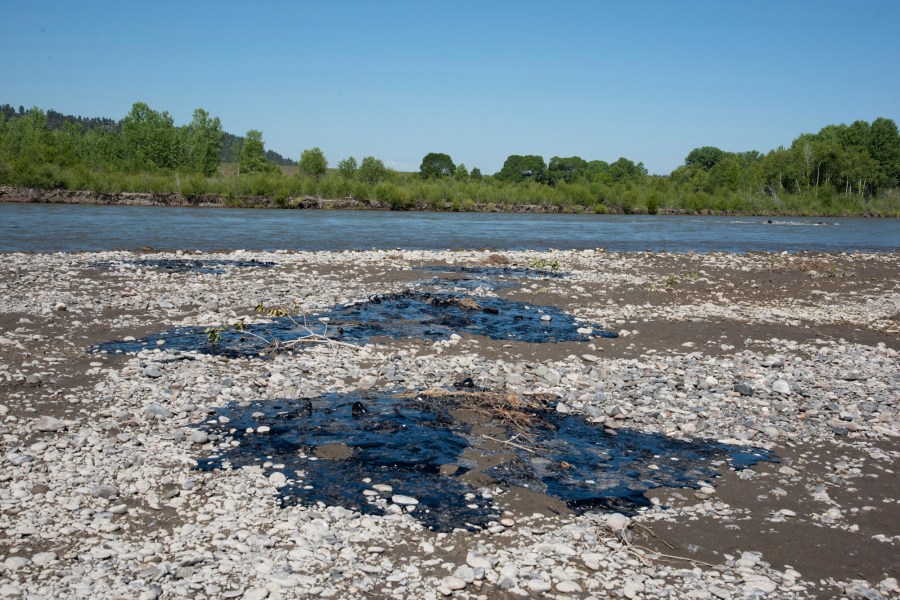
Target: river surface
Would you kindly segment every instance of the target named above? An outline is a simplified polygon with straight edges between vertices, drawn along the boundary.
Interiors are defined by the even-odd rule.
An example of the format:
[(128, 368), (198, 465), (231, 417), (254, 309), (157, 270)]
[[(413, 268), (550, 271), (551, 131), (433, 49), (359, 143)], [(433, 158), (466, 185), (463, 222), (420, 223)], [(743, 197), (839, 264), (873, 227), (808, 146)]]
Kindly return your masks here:
[(585, 249), (602, 248), (613, 251), (742, 252), (753, 251), (854, 251), (887, 252), (900, 251), (900, 220), (849, 218), (655, 216), (643, 215), (593, 215), (282, 210), (0, 203), (0, 251), (48, 252), (151, 248), (161, 250), (287, 249), (304, 250), (383, 249)]

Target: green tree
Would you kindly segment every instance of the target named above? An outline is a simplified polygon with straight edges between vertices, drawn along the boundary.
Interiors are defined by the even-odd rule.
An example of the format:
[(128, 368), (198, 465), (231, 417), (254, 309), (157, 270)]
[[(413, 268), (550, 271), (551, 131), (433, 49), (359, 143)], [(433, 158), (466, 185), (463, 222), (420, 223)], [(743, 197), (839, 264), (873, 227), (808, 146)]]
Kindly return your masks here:
[(885, 118), (877, 118), (871, 124), (867, 146), (869, 153), (877, 163), (884, 176), (882, 186), (888, 188), (897, 186), (900, 181), (900, 135), (897, 124), (893, 120)]
[(48, 154), (52, 140), (50, 133), (47, 127), (47, 120), (45, 112), (35, 106), (21, 114), (16, 118), (8, 122), (0, 139), (5, 154), (11, 158), (17, 158), (38, 163), (46, 162), (51, 158)]
[(476, 181), (480, 181), (484, 178), (483, 177), (482, 173), (478, 167), (474, 167), (470, 173), (469, 176), (470, 179)]
[(220, 157), (224, 142), (224, 135), (219, 117), (210, 118), (209, 114), (202, 108), (194, 110), (192, 122), (184, 128), (184, 142), (187, 166), (193, 171), (200, 173), (208, 177), (214, 175), (218, 169)]
[(184, 159), (184, 150), (181, 137), (174, 125), (173, 119), (168, 112), (157, 112), (142, 102), (136, 102), (122, 123), (122, 135), (126, 153), (136, 168), (142, 169), (153, 167), (174, 169), (180, 166)]
[(536, 155), (510, 155), (506, 160), (501, 170), (495, 176), (498, 180), (518, 183), (527, 180), (532, 180), (542, 183), (548, 181), (548, 173), (547, 166), (542, 156)]
[(609, 165), (609, 171), (613, 180), (617, 182), (630, 180), (634, 181), (642, 178), (647, 175), (647, 171), (642, 162), (636, 163), (626, 158), (622, 157), (616, 161)]
[(434, 178), (439, 178), (445, 176), (450, 176), (454, 174), (456, 168), (451, 158), (448, 154), (431, 152), (424, 157), (420, 166), (420, 174), (423, 179)]
[(549, 174), (550, 182), (554, 184), (559, 181), (564, 181), (568, 183), (572, 183), (580, 178), (587, 171), (588, 163), (580, 157), (576, 156), (565, 158), (561, 158), (555, 156), (551, 158), (549, 165)]
[(370, 184), (374, 184), (384, 179), (387, 175), (387, 170), (382, 161), (371, 156), (367, 156), (363, 158), (358, 170), (358, 175), (361, 180)]
[(306, 176), (313, 177), (316, 181), (326, 174), (328, 166), (327, 160), (324, 154), (320, 148), (314, 146), (314, 148), (302, 151), (298, 166), (298, 173)]
[(470, 175), (467, 169), (463, 163), (460, 163), (456, 168), (454, 174), (454, 179), (458, 181), (467, 181)]
[(357, 160), (351, 156), (338, 162), (337, 168), (340, 175), (348, 179), (353, 178), (356, 174), (358, 167)]
[(703, 146), (705, 147), (696, 148), (689, 153), (685, 159), (685, 164), (690, 165), (698, 165), (706, 169), (710, 169), (726, 156), (726, 152), (718, 148), (710, 146)]
[(239, 170), (241, 174), (248, 174), (258, 172), (266, 173), (275, 171), (277, 166), (267, 161), (265, 155), (265, 149), (261, 131), (256, 130), (249, 130), (246, 135), (241, 150)]

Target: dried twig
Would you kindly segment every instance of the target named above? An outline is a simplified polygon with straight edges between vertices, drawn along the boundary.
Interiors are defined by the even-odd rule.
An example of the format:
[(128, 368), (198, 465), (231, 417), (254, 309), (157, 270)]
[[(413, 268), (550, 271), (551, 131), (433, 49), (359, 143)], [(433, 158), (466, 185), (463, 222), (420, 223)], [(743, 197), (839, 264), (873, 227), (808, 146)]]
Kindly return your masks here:
[(640, 527), (669, 548), (675, 551), (675, 547), (670, 544), (663, 539), (659, 536), (647, 526), (640, 523), (635, 523), (633, 524)]
[(665, 558), (698, 564), (712, 568), (716, 568), (716, 565), (693, 558), (677, 556), (663, 553), (639, 546), (633, 546), (650, 554)]
[(320, 334), (311, 333), (305, 336), (284, 342), (281, 344), (286, 347), (290, 347), (297, 344), (308, 343), (323, 343), (335, 346), (350, 348), (357, 350), (362, 350), (361, 346), (356, 345), (344, 342), (340, 342), (326, 337)]
[(536, 452), (534, 449), (518, 444), (508, 440), (503, 440), (489, 436), (485, 434), (482, 434), (482, 437), (486, 438), (486, 439), (500, 443), (509, 445), (532, 453)]

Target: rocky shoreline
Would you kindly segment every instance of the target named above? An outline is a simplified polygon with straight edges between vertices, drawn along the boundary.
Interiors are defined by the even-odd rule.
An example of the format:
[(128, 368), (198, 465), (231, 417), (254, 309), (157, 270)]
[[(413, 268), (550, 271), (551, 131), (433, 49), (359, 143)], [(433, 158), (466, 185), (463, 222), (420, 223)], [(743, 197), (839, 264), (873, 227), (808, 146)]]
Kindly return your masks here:
[[(308, 252), (4, 254), (0, 277), (0, 596), (14, 598), (240, 598), (533, 598), (713, 598), (898, 597), (899, 495), (896, 468), (900, 454), (900, 254), (680, 254), (587, 252), (398, 251)], [(520, 397), (536, 394), (553, 398), (553, 411), (584, 417), (609, 435), (626, 429), (684, 439), (700, 438), (771, 450), (781, 459), (738, 472), (719, 464), (720, 477), (699, 480), (689, 489), (657, 488), (648, 494), (652, 504), (630, 517), (593, 510), (578, 515), (549, 494), (485, 480), (465, 498), (474, 505), (490, 499), (502, 512), (495, 521), (473, 530), (430, 531), (416, 518), (417, 500), (372, 475), (362, 499), (380, 507), (375, 515), (323, 504), (281, 506), (278, 493), (290, 481), (283, 466), (261, 457), (258, 465), (229, 470), (197, 470), (198, 461), (239, 445), (236, 436), (210, 434), (201, 424), (228, 425), (214, 410), (228, 405), (340, 393), (449, 389), (463, 381)], [(282, 309), (299, 316), (432, 284), (418, 267), (502, 265), (526, 268), (554, 263), (567, 277), (530, 277), (502, 287), (451, 279), (448, 285), (472, 296), (558, 307), (584, 322), (599, 323), (620, 336), (541, 345), (465, 334), (435, 340), (375, 338), (366, 344), (318, 344), (265, 356), (238, 357), (170, 350), (164, 340), (131, 355), (85, 351), (92, 344), (141, 337), (173, 327), (222, 327), (263, 322)], [(155, 268), (136, 260), (217, 261), (215, 272)], [(500, 455), (506, 441), (481, 446)], [(318, 460), (342, 460), (337, 452)]]

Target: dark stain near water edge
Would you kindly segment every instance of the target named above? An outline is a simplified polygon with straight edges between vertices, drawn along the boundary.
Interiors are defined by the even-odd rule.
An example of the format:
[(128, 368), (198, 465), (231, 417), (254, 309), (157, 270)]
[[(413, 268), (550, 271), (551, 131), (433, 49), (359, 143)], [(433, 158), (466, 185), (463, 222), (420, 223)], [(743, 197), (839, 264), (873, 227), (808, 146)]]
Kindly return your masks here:
[[(332, 340), (362, 345), (376, 338), (442, 340), (456, 333), (467, 333), (502, 340), (543, 343), (587, 341), (592, 338), (615, 338), (618, 334), (604, 330), (598, 325), (576, 321), (574, 317), (553, 306), (541, 306), (494, 297), (472, 297), (462, 294), (407, 291), (395, 294), (375, 296), (364, 302), (347, 305), (306, 317), (275, 317), (266, 322), (246, 325), (243, 330), (227, 329), (221, 331), (217, 343), (211, 343), (204, 327), (186, 327), (176, 328), (133, 341), (114, 341), (102, 343), (89, 349), (93, 351), (122, 352), (137, 352), (146, 348), (155, 348), (160, 339), (168, 351), (190, 351), (234, 357), (258, 355), (273, 347), (312, 333), (323, 335)], [(578, 333), (579, 328), (593, 330), (588, 334)]]
[[(416, 499), (419, 504), (405, 509), (425, 526), (440, 532), (456, 528), (479, 529), (498, 518), (499, 509), (480, 493), (482, 488), (524, 488), (563, 500), (576, 513), (595, 510), (613, 510), (629, 514), (650, 503), (644, 495), (647, 490), (662, 486), (695, 488), (717, 476), (718, 469), (728, 465), (739, 470), (759, 462), (777, 460), (768, 451), (701, 440), (685, 441), (623, 429), (613, 433), (576, 415), (556, 413), (551, 403), (521, 409), (530, 424), (526, 432), (487, 414), (489, 436), (485, 438), (484, 427), (459, 418), (460, 411), (472, 410), (471, 396), (450, 392), (441, 395), (361, 394), (330, 394), (311, 399), (291, 399), (235, 404), (220, 408), (198, 427), (209, 433), (218, 452), (199, 460), (198, 468), (202, 470), (255, 466), (283, 472), (288, 482), (278, 490), (282, 503), (338, 505), (367, 514), (381, 514), (390, 508), (394, 493)], [(497, 443), (501, 436), (518, 440), (517, 445)], [(393, 488), (376, 494), (373, 487), (381, 484)]]
[(268, 261), (261, 261), (253, 259), (247, 260), (217, 259), (131, 259), (119, 261), (97, 261), (90, 263), (91, 267), (99, 269), (115, 269), (125, 266), (131, 266), (173, 273), (195, 272), (209, 274), (221, 274), (225, 272), (225, 267), (244, 268), (265, 268), (274, 267), (276, 263)]

